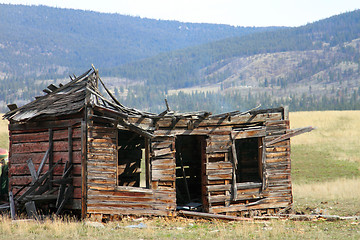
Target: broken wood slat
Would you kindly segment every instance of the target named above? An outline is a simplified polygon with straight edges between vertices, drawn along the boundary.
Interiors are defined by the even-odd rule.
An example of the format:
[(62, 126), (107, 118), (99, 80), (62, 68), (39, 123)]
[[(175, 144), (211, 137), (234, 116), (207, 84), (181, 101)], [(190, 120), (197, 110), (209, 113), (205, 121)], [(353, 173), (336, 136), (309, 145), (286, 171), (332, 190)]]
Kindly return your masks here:
[(200, 212), (188, 211), (180, 210), (179, 213), (180, 214), (186, 217), (193, 217), (211, 219), (216, 219), (232, 221), (252, 221), (252, 219), (248, 218), (244, 218), (240, 217), (232, 216), (218, 214), (206, 213)]
[(24, 198), (23, 201), (45, 201), (56, 200), (57, 198), (57, 196), (53, 194), (40, 194), (38, 195), (29, 195)]
[(152, 142), (152, 148), (155, 149), (171, 148), (173, 144), (173, 142), (171, 141), (166, 141), (162, 142)]
[(59, 88), (54, 85), (54, 84), (50, 84), (50, 85), (46, 87), (53, 92), (54, 91), (58, 89)]
[(47, 94), (51, 93), (51, 91), (47, 89), (43, 89), (42, 91)]
[[(59, 206), (62, 200), (63, 200), (65, 188), (66, 187), (65, 185), (67, 184), (63, 183), (62, 183), (59, 188), (56, 204), (56, 208), (59, 208)], [(68, 169), (69, 161), (66, 161), (65, 164), (62, 177), (62, 180), (66, 179), (66, 176), (65, 175)], [(69, 171), (68, 171), (69, 173), (71, 172)]]
[(40, 216), (38, 215), (37, 210), (35, 204), (35, 202), (33, 201), (28, 201), (30, 202), (26, 202), (25, 205), (28, 217), (31, 218), (35, 219), (36, 220), (40, 220)]
[(50, 183), (49, 179), (46, 179), (44, 183), (40, 186), (39, 186), (38, 190), (37, 190), (32, 194), (35, 195), (40, 195), (44, 193), (49, 190), (49, 183)]
[(163, 149), (157, 150), (153, 150), (153, 156), (156, 157), (157, 157), (169, 154), (173, 154), (176, 153), (169, 148), (165, 148)]
[(38, 175), (36, 171), (33, 163), (31, 158), (30, 157), (27, 161), (27, 166), (28, 164), (29, 169), (32, 179), (32, 183), (33, 183), (38, 179)]
[(275, 202), (277, 201), (270, 202), (266, 202), (265, 199), (261, 199), (257, 201), (247, 204), (241, 203), (237, 204), (233, 203), (229, 207), (221, 206), (214, 206), (209, 209), (210, 213), (214, 213), (235, 212), (251, 210), (265, 209), (278, 208), (285, 208), (292, 204), (290, 200), (282, 199), (282, 201)]
[(65, 191), (64, 196), (55, 214), (58, 215), (59, 215), (65, 206), (65, 205), (69, 200), (71, 196), (73, 193), (74, 187), (71, 185), (67, 187)]
[(43, 181), (48, 177), (53, 170), (62, 160), (61, 158), (60, 160), (53, 165), (51, 169), (50, 169), (44, 174), (40, 177), (32, 184), (31, 185), (29, 189), (16, 200), (21, 201), (22, 201), (22, 199), (33, 192), (36, 188), (40, 186)]
[(288, 130), (287, 133), (271, 141), (266, 143), (267, 148), (269, 146), (270, 146), (275, 143), (283, 141), (295, 136), (314, 130), (314, 128), (310, 126), (308, 127), (307, 127), (295, 129)]

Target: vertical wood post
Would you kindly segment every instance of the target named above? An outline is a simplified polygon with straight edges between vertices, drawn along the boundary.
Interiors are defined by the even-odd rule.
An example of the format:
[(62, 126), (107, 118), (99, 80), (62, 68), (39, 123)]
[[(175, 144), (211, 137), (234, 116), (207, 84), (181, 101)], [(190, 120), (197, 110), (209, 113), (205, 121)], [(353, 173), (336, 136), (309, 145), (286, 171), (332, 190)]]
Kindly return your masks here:
[(16, 219), (16, 212), (15, 207), (14, 198), (12, 190), (10, 190), (9, 193), (9, 197), (10, 209), (11, 219), (14, 220)]
[(69, 164), (71, 165), (73, 161), (73, 146), (72, 131), (72, 127), (70, 127), (72, 126), (68, 127), (68, 156)]
[[(49, 153), (49, 168), (50, 170), (53, 166), (53, 129), (49, 129), (49, 150), (50, 148)], [(49, 177), (50, 182), (49, 183), (49, 188), (51, 191), (52, 187), (52, 183), (51, 180), (53, 180), (53, 173), (51, 170)]]
[(145, 137), (145, 165), (146, 171), (145, 169), (146, 173), (146, 188), (150, 188), (150, 143), (149, 139)]
[[(86, 216), (87, 210), (87, 203), (86, 205), (87, 197), (87, 165), (86, 161), (87, 157), (87, 125), (86, 120), (81, 122), (81, 181), (81, 217), (83, 220)], [(87, 115), (87, 110), (86, 113)]]

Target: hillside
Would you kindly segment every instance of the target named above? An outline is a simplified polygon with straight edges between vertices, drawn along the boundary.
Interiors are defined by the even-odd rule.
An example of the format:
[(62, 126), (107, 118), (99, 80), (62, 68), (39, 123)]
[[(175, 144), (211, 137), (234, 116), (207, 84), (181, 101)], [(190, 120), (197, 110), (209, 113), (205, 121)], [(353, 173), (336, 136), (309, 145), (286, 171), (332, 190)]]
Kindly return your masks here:
[[(106, 73), (134, 81), (142, 81), (147, 87), (129, 87), (129, 91), (123, 99), (129, 105), (146, 107), (154, 110), (154, 102), (162, 104), (161, 100), (152, 99), (151, 104), (146, 105), (146, 101), (142, 101), (149, 88), (153, 90), (163, 98), (168, 94), (169, 102), (174, 102), (173, 109), (186, 110), (204, 109), (217, 112), (251, 108), (259, 104), (268, 107), (279, 105), (290, 105), (292, 110), (341, 109), (360, 109), (358, 98), (360, 91), (359, 87), (360, 71), (360, 10), (339, 15), (300, 27), (253, 34), (241, 37), (236, 37), (159, 55), (155, 57), (130, 64), (125, 64)], [(190, 96), (183, 93), (191, 93)]]
[(0, 4), (0, 14), (1, 18), (0, 31), (0, 79), (5, 76), (13, 77), (16, 72), (16, 77), (28, 76), (33, 77), (53, 76), (58, 75), (65, 76), (72, 72), (85, 71), (92, 63), (101, 68), (113, 67), (118, 65), (153, 56), (157, 54), (235, 36), (240, 36), (256, 32), (274, 29), (274, 28), (234, 27), (228, 25), (184, 23), (176, 21), (164, 21), (134, 17), (117, 14), (109, 14), (87, 11), (55, 8), (43, 6), (32, 6)]

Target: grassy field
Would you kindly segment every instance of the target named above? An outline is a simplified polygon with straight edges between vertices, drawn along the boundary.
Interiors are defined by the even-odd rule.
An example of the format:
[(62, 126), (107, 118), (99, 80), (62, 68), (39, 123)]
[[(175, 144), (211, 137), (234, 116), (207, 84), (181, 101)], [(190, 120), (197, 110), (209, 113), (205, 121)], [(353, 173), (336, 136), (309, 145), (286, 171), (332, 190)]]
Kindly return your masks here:
[(7, 120), (3, 120), (2, 116), (4, 115), (2, 114), (0, 114), (0, 148), (3, 148), (8, 149), (9, 140), (8, 131), (8, 122)]
[(295, 128), (310, 125), (318, 128), (311, 132), (295, 137), (291, 140), (292, 148), (292, 175), (293, 185), (294, 207), (295, 211), (310, 213), (320, 211), (327, 214), (350, 215), (360, 215), (360, 120), (360, 111), (329, 111), (325, 112), (298, 112), (290, 113), (291, 128)]
[[(360, 111), (328, 111), (326, 112), (300, 112), (290, 113), (291, 128), (303, 127), (311, 125), (318, 128), (311, 132), (295, 137), (291, 140), (292, 146), (292, 172), (294, 203), (294, 211), (308, 214), (315, 213), (349, 216), (360, 215)], [(309, 222), (299, 222), (284, 220), (245, 222), (230, 222), (197, 220), (181, 218), (168, 219), (164, 218), (154, 218), (135, 221), (128, 219), (97, 226), (93, 226), (73, 220), (58, 220), (52, 221), (48, 220), (41, 224), (32, 221), (20, 222), (13, 222), (4, 216), (0, 221), (0, 239), (103, 239), (112, 239), (116, 238), (127, 239), (226, 239), (234, 238), (263, 239), (360, 239), (360, 221), (347, 221), (327, 222), (323, 221)], [(0, 121), (0, 147), (8, 147), (7, 124)], [(132, 228), (128, 226), (142, 224), (144, 228)]]

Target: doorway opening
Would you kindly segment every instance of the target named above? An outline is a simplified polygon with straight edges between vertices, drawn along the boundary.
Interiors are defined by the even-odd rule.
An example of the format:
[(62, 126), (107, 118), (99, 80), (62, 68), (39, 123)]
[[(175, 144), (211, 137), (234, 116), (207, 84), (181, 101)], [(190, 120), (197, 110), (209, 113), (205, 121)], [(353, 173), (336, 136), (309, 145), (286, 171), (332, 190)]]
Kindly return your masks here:
[(178, 209), (201, 210), (202, 204), (203, 188), (204, 184), (202, 182), (204, 178), (205, 146), (205, 136), (182, 136), (177, 136), (175, 145), (176, 149), (176, 191), (177, 203)]

